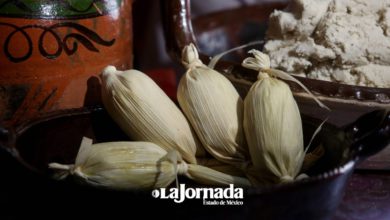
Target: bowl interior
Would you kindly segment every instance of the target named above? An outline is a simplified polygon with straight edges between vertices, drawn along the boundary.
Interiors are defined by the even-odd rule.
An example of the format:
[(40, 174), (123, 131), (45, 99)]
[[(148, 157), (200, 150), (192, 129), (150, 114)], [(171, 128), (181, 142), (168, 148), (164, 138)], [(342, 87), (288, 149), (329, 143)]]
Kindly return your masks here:
[[(130, 140), (111, 119), (104, 109), (99, 108), (91, 111), (82, 111), (70, 112), (49, 117), (26, 126), (19, 130), (19, 134), (15, 146), (20, 155), (20, 159), (33, 170), (46, 176), (50, 176), (52, 173), (48, 168), (48, 164), (52, 162), (56, 162), (64, 164), (73, 164), (79, 148), (82, 138), (85, 136), (93, 139), (95, 143), (115, 141), (125, 141)], [(348, 159), (343, 156), (348, 147), (348, 141), (343, 134), (343, 131), (327, 123), (311, 145), (309, 152), (322, 147), (325, 152), (320, 160), (306, 172), (311, 175), (317, 175), (342, 165)], [(322, 121), (303, 116), (305, 143), (307, 144), (315, 130)]]
[[(172, 218), (172, 213), (189, 219), (210, 218), (216, 217), (234, 219), (250, 218), (273, 219), (303, 219), (302, 215), (306, 219), (327, 219), (336, 209), (341, 199), (345, 184), (349, 176), (353, 172), (354, 157), (349, 151), (351, 142), (344, 130), (327, 123), (314, 141), (310, 151), (322, 148), (324, 152), (323, 156), (306, 172), (312, 177), (303, 181), (298, 181), (288, 184), (269, 187), (255, 187), (245, 190), (244, 206), (231, 206), (227, 210), (225, 206), (204, 206), (200, 200), (189, 200), (182, 204), (175, 204), (171, 201), (154, 199), (149, 192), (138, 191), (126, 193), (91, 187), (76, 183), (71, 178), (64, 181), (51, 180), (52, 172), (47, 168), (49, 162), (56, 162), (66, 164), (74, 163), (82, 137), (86, 136), (94, 139), (94, 142), (123, 141), (129, 140), (102, 108), (98, 108), (90, 110), (77, 110), (57, 113), (20, 127), (17, 131), (14, 147), (18, 153), (19, 161), (35, 172), (40, 174), (37, 183), (27, 180), (29, 184), (21, 194), (30, 198), (42, 198), (46, 203), (45, 207), (65, 207), (71, 200), (76, 209), (84, 209), (86, 203), (99, 210), (112, 210), (116, 213), (129, 212), (149, 215), (155, 213)], [(304, 138), (306, 145), (321, 121), (303, 115)], [(192, 186), (198, 186), (184, 178), (179, 178), (180, 182)], [(154, 212), (143, 213), (143, 207), (153, 207)], [(24, 185), (26, 180), (19, 183)], [(300, 202), (295, 202), (298, 197)], [(352, 164), (349, 168), (346, 164)]]

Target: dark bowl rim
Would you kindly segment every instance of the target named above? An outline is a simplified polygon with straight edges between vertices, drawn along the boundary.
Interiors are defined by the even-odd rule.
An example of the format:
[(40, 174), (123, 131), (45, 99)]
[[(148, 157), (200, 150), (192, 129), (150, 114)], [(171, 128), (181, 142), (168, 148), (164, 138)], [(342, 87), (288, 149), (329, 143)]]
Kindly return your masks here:
[[(52, 120), (64, 117), (70, 117), (80, 115), (88, 115), (95, 112), (105, 111), (102, 106), (93, 106), (91, 107), (85, 107), (54, 111), (49, 113), (43, 114), (39, 117), (31, 120), (19, 125), (14, 129), (12, 133), (14, 133), (10, 141), (7, 146), (0, 145), (2, 147), (7, 151), (19, 162), (29, 170), (34, 173), (41, 176), (47, 178), (51, 178), (26, 161), (22, 157), (19, 152), (16, 146), (16, 143), (19, 137), (20, 136), (29, 129), (38, 124)], [(358, 159), (357, 155), (347, 161), (342, 165), (320, 174), (312, 176), (308, 178), (297, 180), (293, 182), (269, 186), (259, 187), (250, 187), (246, 188), (246, 195), (255, 195), (269, 193), (276, 191), (292, 189), (317, 182), (325, 181), (336, 178), (342, 175), (346, 175), (351, 172), (354, 168)]]

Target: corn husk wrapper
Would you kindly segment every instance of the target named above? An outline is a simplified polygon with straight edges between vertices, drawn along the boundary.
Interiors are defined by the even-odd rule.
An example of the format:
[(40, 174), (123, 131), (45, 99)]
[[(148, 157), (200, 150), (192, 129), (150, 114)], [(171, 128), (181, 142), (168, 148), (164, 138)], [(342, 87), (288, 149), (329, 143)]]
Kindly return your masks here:
[(103, 71), (102, 78), (102, 97), (104, 105), (110, 115), (128, 136), (134, 140), (141, 141), (152, 142), (162, 147), (167, 150), (177, 150), (187, 162), (196, 164), (196, 160), (195, 155), (200, 156), (204, 156), (205, 152), (195, 134), (192, 130), (189, 123), (183, 114), (178, 108), (155, 82), (145, 74), (137, 70), (117, 71), (114, 66), (109, 66)]
[(84, 137), (74, 165), (63, 165), (55, 163), (48, 164), (50, 168), (58, 170), (62, 175), (59, 177), (64, 178), (68, 175), (73, 175), (90, 185), (107, 188), (121, 190), (151, 189), (165, 187), (169, 186), (177, 177), (177, 175), (184, 175), (202, 184), (225, 186), (231, 184), (235, 184), (238, 186), (250, 186), (249, 181), (243, 178), (227, 175), (205, 167), (185, 163), (181, 158), (177, 151), (172, 151), (168, 152), (155, 144), (146, 142), (113, 142), (96, 144), (92, 145), (92, 140)]
[(272, 76), (272, 70), (270, 70), (270, 61), (267, 55), (255, 50), (250, 51), (255, 57), (244, 59), (243, 66), (245, 67), (259, 71), (258, 79), (251, 88), (244, 102), (244, 127), (250, 153), (254, 167), (257, 173), (256, 177), (260, 183), (276, 183), (292, 181), (296, 178), (300, 170), (305, 156), (303, 138), (302, 124), (299, 110), (291, 91), (288, 85), (282, 81)]
[(203, 145), (208, 152), (217, 159), (223, 162), (239, 167), (244, 166), (249, 158), (242, 126), (243, 114), (243, 102), (238, 93), (229, 80), (219, 73), (207, 67), (200, 61), (197, 50), (193, 44), (184, 48), (182, 56), (182, 63), (186, 66), (187, 71), (180, 81), (178, 89), (178, 101), (183, 111), (187, 117)]

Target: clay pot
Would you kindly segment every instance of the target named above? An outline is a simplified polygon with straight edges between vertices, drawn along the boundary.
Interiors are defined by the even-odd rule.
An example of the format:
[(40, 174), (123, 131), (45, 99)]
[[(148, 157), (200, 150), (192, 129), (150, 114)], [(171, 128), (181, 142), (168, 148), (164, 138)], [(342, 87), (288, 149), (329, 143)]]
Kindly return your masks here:
[(100, 103), (100, 81), (98, 76), (106, 65), (114, 65), (121, 69), (132, 68), (132, 20), (131, 16), (132, 0), (115, 0), (99, 1), (95, 0), (79, 1), (68, 0), (48, 1), (41, 0), (35, 1), (18, 1), (3, 1), (0, 6), (0, 121), (7, 127), (12, 126), (33, 118), (43, 113), (61, 109), (66, 109), (92, 105)]

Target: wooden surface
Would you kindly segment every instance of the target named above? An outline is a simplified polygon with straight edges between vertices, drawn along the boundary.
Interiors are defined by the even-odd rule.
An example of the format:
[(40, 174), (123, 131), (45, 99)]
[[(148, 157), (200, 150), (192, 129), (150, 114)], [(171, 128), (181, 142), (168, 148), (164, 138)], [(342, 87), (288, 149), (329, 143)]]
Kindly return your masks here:
[(390, 219), (390, 171), (378, 173), (371, 172), (354, 173), (349, 182), (342, 202), (334, 216), (333, 220), (386, 220)]
[(376, 155), (369, 158), (359, 165), (355, 172), (350, 179), (344, 196), (343, 201), (333, 219), (334, 220), (386, 220), (390, 219), (390, 147), (388, 147)]
[(390, 173), (390, 146), (389, 146), (381, 152), (376, 155), (369, 158), (360, 165), (359, 166), (358, 168), (364, 170), (382, 170), (386, 171)]

